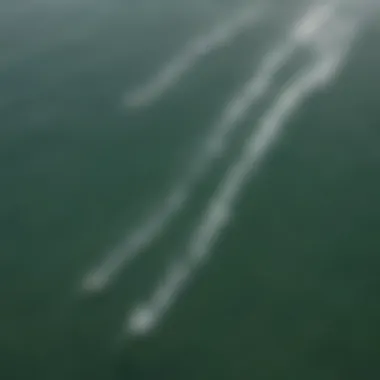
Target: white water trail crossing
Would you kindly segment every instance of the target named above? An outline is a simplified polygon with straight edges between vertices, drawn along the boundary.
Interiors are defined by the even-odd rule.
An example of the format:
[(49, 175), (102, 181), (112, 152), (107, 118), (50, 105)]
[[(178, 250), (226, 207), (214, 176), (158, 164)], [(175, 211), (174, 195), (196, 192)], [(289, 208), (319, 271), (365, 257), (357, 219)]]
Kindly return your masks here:
[(125, 328), (126, 332), (134, 334), (146, 334), (155, 327), (189, 282), (195, 269), (209, 257), (213, 244), (222, 230), (227, 224), (230, 218), (234, 204), (251, 170), (258, 165), (267, 151), (277, 138), (286, 119), (298, 105), (306, 94), (314, 89), (326, 75), (331, 75), (331, 69), (325, 69), (325, 63), (311, 70), (296, 81), (282, 94), (278, 101), (261, 123), (258, 132), (253, 134), (245, 147), (241, 158), (228, 174), (207, 208), (204, 218), (192, 236), (191, 242), (185, 257), (172, 264), (166, 277), (162, 279), (149, 299), (135, 308), (127, 320)]
[[(253, 75), (243, 87), (231, 100), (218, 119), (202, 146), (200, 151), (191, 162), (186, 177), (177, 182), (173, 189), (160, 207), (156, 209), (149, 217), (144, 220), (142, 225), (133, 230), (117, 247), (107, 254), (105, 259), (97, 266), (89, 271), (82, 280), (82, 289), (90, 293), (102, 291), (117, 275), (122, 269), (152, 243), (165, 229), (172, 219), (189, 197), (194, 186), (210, 169), (214, 160), (223, 154), (228, 141), (228, 137), (245, 118), (256, 101), (265, 95), (271, 86), (273, 77), (290, 58), (297, 47), (313, 40), (314, 34), (309, 30), (307, 34), (300, 32), (299, 25), (306, 25), (308, 19), (313, 18), (321, 12), (319, 5), (314, 11), (310, 11), (302, 18), (303, 22), (299, 23), (299, 19), (293, 26), (289, 34), (266, 55)], [(324, 22), (314, 23), (314, 31), (322, 26)], [(321, 21), (326, 21), (326, 11), (323, 12), (325, 16)], [(330, 8), (330, 17), (333, 13), (334, 8)]]
[(292, 39), (278, 45), (268, 53), (253, 76), (232, 99), (224, 110), (202, 146), (200, 151), (191, 162), (186, 177), (181, 179), (174, 187), (170, 194), (164, 201), (162, 206), (157, 208), (144, 222), (125, 238), (115, 249), (108, 253), (106, 259), (86, 274), (82, 282), (82, 289), (89, 292), (97, 292), (102, 291), (124, 266), (135, 258), (141, 251), (149, 246), (164, 230), (189, 197), (194, 186), (210, 169), (214, 161), (223, 154), (228, 141), (228, 137), (247, 115), (254, 104), (267, 93), (270, 87), (272, 78), (276, 73), (290, 58), (296, 46), (296, 41)]
[(148, 333), (155, 328), (191, 280), (197, 268), (209, 258), (212, 252), (213, 245), (222, 231), (228, 224), (236, 202), (240, 194), (253, 171), (258, 169), (266, 154), (278, 139), (286, 122), (302, 103), (304, 99), (321, 86), (327, 85), (335, 76), (347, 53), (352, 41), (354, 27), (350, 24), (339, 24), (340, 30), (336, 29), (336, 40), (330, 35), (328, 40), (324, 39), (325, 33), (321, 30), (321, 38), (314, 41), (318, 44), (319, 53), (315, 63), (292, 81), (281, 93), (273, 105), (260, 121), (258, 126), (249, 138), (243, 148), (241, 156), (229, 171), (210, 202), (202, 221), (191, 236), (190, 243), (186, 253), (183, 257), (174, 261), (167, 270), (166, 275), (159, 282), (150, 297), (132, 310), (125, 323), (124, 332), (137, 335)]

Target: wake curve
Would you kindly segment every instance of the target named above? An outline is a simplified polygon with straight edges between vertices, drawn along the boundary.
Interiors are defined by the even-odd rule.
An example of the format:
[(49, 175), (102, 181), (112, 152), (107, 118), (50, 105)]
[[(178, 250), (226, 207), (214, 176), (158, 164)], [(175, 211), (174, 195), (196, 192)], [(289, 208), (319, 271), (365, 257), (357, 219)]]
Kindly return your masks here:
[(124, 265), (131, 261), (158, 236), (159, 236), (189, 197), (193, 187), (209, 170), (214, 160), (222, 154), (226, 147), (227, 137), (246, 116), (255, 102), (266, 94), (271, 84), (271, 79), (275, 74), (287, 61), (293, 52), (296, 44), (292, 43), (281, 44), (273, 49), (264, 59), (260, 65), (257, 73), (246, 83), (244, 87), (231, 101), (224, 111), (212, 130), (212, 132), (203, 145), (200, 153), (195, 156), (195, 160), (191, 163), (186, 177), (179, 182), (161, 207), (156, 210), (144, 223), (133, 232), (115, 249), (110, 252), (105, 260), (96, 268), (90, 271), (85, 277), (82, 283), (83, 290), (91, 292), (98, 292), (104, 289), (115, 275), (121, 270)]
[(200, 265), (204, 263), (211, 253), (213, 244), (223, 229), (228, 224), (234, 205), (252, 170), (257, 169), (268, 151), (278, 138), (286, 121), (299, 106), (305, 98), (319, 87), (328, 83), (335, 75), (344, 57), (343, 51), (332, 54), (328, 50), (325, 55), (319, 58), (315, 64), (294, 80), (282, 92), (273, 106), (260, 122), (257, 131), (253, 132), (244, 147), (240, 158), (226, 176), (212, 199), (201, 223), (192, 235), (187, 253), (181, 260), (176, 261), (168, 272), (167, 276), (162, 279), (149, 299), (136, 307), (127, 319), (124, 328), (126, 333), (137, 334), (145, 334), (151, 331), (160, 321), (191, 279), (195, 269)]
[(177, 55), (167, 64), (147, 83), (131, 93), (126, 95), (124, 101), (128, 107), (135, 107), (146, 106), (158, 99), (161, 95), (178, 82), (183, 75), (195, 65), (198, 60), (207, 54), (227, 44), (239, 35), (245, 29), (249, 27), (263, 15), (264, 9), (255, 5), (241, 9), (228, 21), (218, 26), (208, 34), (201, 36), (187, 45), (184, 50)]
[[(320, 6), (312, 9), (302, 18), (300, 25), (309, 25), (310, 19), (314, 19), (312, 30), (308, 29), (307, 37), (302, 33), (298, 22), (291, 28), (291, 33), (265, 56), (255, 73), (235, 96), (231, 100), (215, 124), (201, 149), (200, 153), (195, 155), (195, 159), (191, 163), (186, 177), (179, 181), (165, 201), (162, 207), (155, 210), (151, 216), (144, 220), (143, 224), (127, 236), (115, 249), (108, 253), (107, 257), (104, 261), (85, 276), (82, 282), (82, 289), (88, 292), (97, 292), (102, 291), (127, 263), (131, 262), (141, 251), (151, 244), (153, 240), (159, 236), (189, 197), (194, 186), (210, 169), (213, 161), (223, 154), (229, 134), (233, 132), (237, 125), (242, 122), (255, 102), (265, 95), (270, 87), (274, 75), (289, 59), (298, 46), (311, 41), (315, 38), (315, 32), (322, 27), (323, 23), (334, 11), (332, 7), (320, 10)], [(321, 13), (324, 17), (317, 16)]]

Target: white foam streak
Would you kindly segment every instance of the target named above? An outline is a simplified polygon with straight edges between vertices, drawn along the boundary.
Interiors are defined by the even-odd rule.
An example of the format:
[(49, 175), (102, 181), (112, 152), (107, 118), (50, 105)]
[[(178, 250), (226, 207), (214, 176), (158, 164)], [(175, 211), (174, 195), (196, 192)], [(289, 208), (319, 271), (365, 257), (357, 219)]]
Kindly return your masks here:
[[(210, 169), (214, 160), (223, 154), (229, 135), (246, 116), (254, 103), (264, 95), (270, 87), (274, 75), (288, 60), (298, 45), (304, 43), (295, 36), (299, 23), (296, 23), (287, 39), (273, 49), (262, 61), (255, 75), (246, 83), (241, 91), (235, 96), (224, 110), (212, 129), (210, 135), (206, 138), (201, 150), (190, 163), (190, 167), (185, 177), (179, 180), (163, 204), (159, 207), (123, 240), (117, 247), (107, 254), (106, 258), (101, 263), (86, 274), (82, 282), (82, 289), (87, 292), (98, 292), (103, 290), (118, 274), (122, 269), (153, 242), (164, 230), (189, 197), (194, 186)], [(353, 33), (352, 23), (340, 23), (334, 20), (333, 28), (325, 28), (325, 23), (320, 23), (319, 28), (313, 28), (313, 38), (308, 41), (310, 46), (314, 46), (320, 55), (327, 51), (332, 57), (337, 50), (348, 50), (350, 38), (343, 39), (345, 35)], [(312, 7), (307, 14), (315, 14)], [(333, 8), (328, 8), (329, 12), (333, 12)]]
[[(250, 177), (249, 175), (254, 168), (258, 166), (269, 149), (277, 139), (286, 121), (299, 105), (305, 97), (319, 86), (327, 82), (333, 76), (340, 57), (326, 56), (304, 74), (294, 80), (281, 94), (273, 106), (263, 118), (244, 146), (240, 159), (235, 163), (212, 199), (207, 209), (202, 222), (195, 231), (191, 238), (189, 248), (184, 258), (176, 264), (174, 270), (170, 271), (157, 287), (148, 301), (139, 305), (131, 314), (126, 322), (125, 332), (135, 334), (146, 334), (156, 327), (169, 308), (190, 281), (195, 269), (207, 259), (211, 252), (213, 244), (229, 221), (235, 203), (245, 183)], [(177, 268), (181, 268), (180, 275)]]
[(219, 48), (228, 43), (235, 38), (246, 28), (252, 26), (252, 23), (260, 19), (263, 13), (263, 9), (256, 6), (241, 9), (233, 16), (231, 20), (219, 26), (208, 35), (202, 36), (188, 44), (183, 51), (176, 56), (160, 71), (147, 83), (130, 94), (126, 95), (125, 100), (126, 106), (144, 106), (153, 102), (172, 86), (176, 84), (179, 80), (198, 60), (211, 51)]
[[(266, 94), (276, 73), (289, 59), (296, 48), (302, 41), (296, 38), (296, 31), (299, 23), (296, 23), (288, 37), (270, 51), (263, 59), (254, 75), (232, 99), (224, 110), (212, 129), (210, 135), (206, 138), (201, 150), (190, 164), (186, 177), (181, 179), (174, 188), (162, 206), (155, 210), (144, 222), (133, 231), (113, 250), (109, 253), (104, 261), (85, 276), (82, 282), (82, 289), (88, 292), (97, 292), (102, 291), (127, 263), (131, 262), (138, 254), (146, 248), (161, 234), (184, 203), (188, 199), (195, 184), (209, 171), (214, 160), (222, 154), (226, 147), (228, 137), (234, 130), (238, 124), (244, 120), (251, 108), (260, 98)], [(313, 7), (308, 13), (314, 14)], [(320, 29), (323, 24), (319, 24)], [(314, 27), (314, 32), (318, 31)]]
[(147, 247), (156, 236), (158, 236), (165, 226), (165, 221), (169, 220), (171, 215), (176, 211), (184, 201), (185, 194), (183, 188), (178, 188), (165, 200), (163, 208), (158, 209), (142, 226), (138, 228), (128, 235), (126, 239), (114, 249), (108, 253), (106, 259), (97, 267), (91, 270), (84, 278), (82, 282), (82, 289), (87, 292), (101, 292), (126, 264), (134, 259), (138, 255), (140, 251)]
[(163, 206), (158, 208), (143, 224), (136, 229), (115, 249), (110, 252), (105, 260), (96, 268), (90, 271), (85, 277), (82, 283), (83, 290), (90, 292), (97, 292), (102, 291), (124, 266), (134, 258), (144, 249), (151, 244), (154, 239), (159, 236), (183, 204), (188, 199), (195, 184), (209, 171), (214, 160), (223, 153), (229, 136), (240, 122), (244, 119), (254, 103), (266, 93), (270, 86), (272, 78), (275, 74), (287, 61), (295, 48), (294, 41), (281, 44), (275, 48), (265, 57), (260, 65), (256, 74), (246, 83), (241, 91), (232, 100), (226, 108), (212, 130), (200, 152), (191, 163), (187, 176), (179, 181), (170, 194)]

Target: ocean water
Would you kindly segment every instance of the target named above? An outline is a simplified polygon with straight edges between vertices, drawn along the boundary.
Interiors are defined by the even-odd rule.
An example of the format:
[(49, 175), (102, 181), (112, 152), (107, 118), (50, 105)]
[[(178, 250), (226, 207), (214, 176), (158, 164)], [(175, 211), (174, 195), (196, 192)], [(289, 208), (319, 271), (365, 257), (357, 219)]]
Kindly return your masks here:
[(269, 1), (99, 0), (0, 0), (0, 318), (0, 379), (146, 380), (277, 379), (375, 379), (379, 377), (380, 305), (378, 301), (380, 253), (380, 148), (379, 71), (380, 2), (373, 0), (273, 0)]

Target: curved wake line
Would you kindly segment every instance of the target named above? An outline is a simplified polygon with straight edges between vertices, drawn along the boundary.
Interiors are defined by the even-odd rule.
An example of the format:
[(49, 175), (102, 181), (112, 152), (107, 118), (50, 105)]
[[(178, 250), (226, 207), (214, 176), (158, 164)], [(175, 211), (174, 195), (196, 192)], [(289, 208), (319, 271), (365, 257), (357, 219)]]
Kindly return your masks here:
[[(82, 281), (82, 289), (87, 292), (101, 292), (113, 280), (122, 269), (152, 243), (164, 230), (189, 197), (194, 186), (209, 171), (214, 160), (221, 156), (225, 150), (228, 136), (247, 115), (251, 108), (270, 88), (273, 77), (290, 58), (297, 46), (312, 41), (315, 36), (309, 31), (307, 35), (300, 36), (298, 22), (293, 27), (288, 37), (269, 52), (259, 65), (257, 71), (225, 108), (202, 147), (201, 152), (195, 156), (195, 160), (191, 162), (187, 176), (178, 182), (162, 206), (155, 210), (151, 216), (144, 220), (143, 224), (130, 233), (115, 249), (108, 253), (106, 259), (99, 265), (87, 273)], [(314, 12), (308, 12), (304, 18), (304, 23), (319, 10), (317, 6)], [(319, 28), (323, 25), (319, 23)]]
[(183, 259), (176, 262), (168, 269), (167, 276), (161, 280), (148, 301), (137, 306), (127, 319), (124, 327), (125, 332), (138, 335), (148, 333), (154, 329), (190, 281), (196, 268), (205, 262), (210, 254), (214, 243), (229, 221), (236, 201), (249, 176), (253, 169), (257, 169), (268, 151), (278, 138), (286, 121), (300, 105), (305, 98), (319, 87), (328, 83), (334, 75), (343, 57), (342, 54), (326, 54), (302, 75), (298, 77), (282, 92), (273, 106), (263, 118), (259, 124), (257, 131), (253, 132), (244, 147), (240, 158), (228, 173), (212, 199), (201, 223), (192, 236), (187, 253)]
[(162, 207), (158, 208), (142, 225), (135, 230), (115, 249), (110, 252), (107, 257), (99, 266), (88, 273), (83, 280), (82, 287), (85, 291), (94, 292), (102, 291), (124, 266), (135, 258), (138, 254), (152, 243), (163, 231), (190, 196), (192, 190), (196, 183), (209, 171), (214, 160), (223, 154), (226, 147), (227, 137), (246, 116), (255, 102), (265, 95), (270, 87), (272, 78), (275, 74), (290, 58), (295, 47), (293, 42), (281, 44), (270, 52), (261, 63), (257, 73), (247, 82), (237, 96), (236, 95), (225, 109), (202, 148), (201, 152), (195, 156), (195, 160), (191, 164), (187, 176), (176, 185)]
[(252, 26), (252, 22), (259, 21), (264, 12), (263, 6), (260, 8), (256, 5), (241, 9), (233, 16), (231, 20), (224, 23), (208, 34), (201, 36), (197, 39), (189, 43), (184, 50), (177, 55), (166, 65), (147, 83), (131, 93), (125, 95), (124, 103), (130, 107), (134, 107), (145, 106), (153, 102), (158, 98), (166, 91), (177, 83), (183, 75), (195, 65), (197, 61), (207, 54), (229, 43), (241, 33), (245, 29)]

